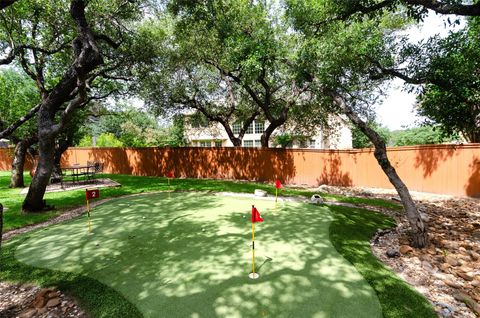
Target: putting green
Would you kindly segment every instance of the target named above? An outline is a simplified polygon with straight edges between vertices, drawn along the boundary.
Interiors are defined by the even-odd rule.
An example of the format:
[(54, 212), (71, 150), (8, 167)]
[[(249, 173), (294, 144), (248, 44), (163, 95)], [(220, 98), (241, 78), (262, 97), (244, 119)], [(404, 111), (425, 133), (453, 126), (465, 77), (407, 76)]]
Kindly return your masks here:
[[(87, 234), (86, 217), (49, 227), (34, 234), (16, 250), (17, 259), (33, 266), (71, 272), (80, 272), (114, 288), (140, 309), (148, 317), (382, 317), (381, 307), (374, 291), (353, 266), (336, 251), (329, 240), (328, 231), (331, 218), (328, 208), (293, 202), (280, 203), (275, 207), (275, 202), (257, 199), (186, 193), (160, 193), (113, 200), (95, 208), (93, 212), (93, 235)], [(256, 263), (260, 278), (256, 280), (249, 279), (248, 274), (251, 268), (251, 251), (249, 246), (251, 238), (250, 210), (252, 203), (256, 205), (265, 222), (256, 224)]]

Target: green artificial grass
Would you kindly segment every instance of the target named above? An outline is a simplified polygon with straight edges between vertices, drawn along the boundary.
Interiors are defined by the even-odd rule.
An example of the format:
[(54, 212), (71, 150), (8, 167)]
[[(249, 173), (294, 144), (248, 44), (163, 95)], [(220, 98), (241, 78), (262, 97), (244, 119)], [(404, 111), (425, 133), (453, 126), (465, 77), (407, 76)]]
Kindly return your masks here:
[(381, 214), (362, 209), (355, 209), (338, 206), (330, 207), (334, 219), (329, 229), (330, 235), (330, 239), (337, 250), (344, 257), (353, 264), (374, 289), (381, 303), (384, 318), (416, 317), (429, 318), (427, 317), (438, 317), (431, 304), (421, 295), (401, 279), (384, 266), (372, 253), (369, 241), (379, 228), (384, 229), (394, 227), (394, 221)]
[(49, 269), (45, 269), (34, 267), (18, 261), (15, 257), (15, 252), (18, 246), (30, 238), (30, 234), (25, 234), (11, 239), (2, 246), (0, 253), (0, 281), (7, 281), (21, 283), (33, 283), (45, 287), (56, 286), (65, 293), (74, 296), (79, 302), (81, 307), (87, 311), (91, 317), (99, 317), (103, 318), (112, 317), (142, 317), (141, 313), (133, 304), (129, 302), (119, 293), (112, 288), (94, 279), (79, 273), (56, 271)]
[[(46, 268), (91, 280), (97, 280), (122, 295), (146, 317), (382, 317), (381, 306), (374, 291), (353, 266), (338, 253), (329, 240), (329, 228), (332, 218), (329, 208), (293, 202), (276, 204), (267, 200), (184, 193), (159, 193), (111, 201), (97, 207), (93, 212), (93, 235), (88, 234), (85, 216), (33, 233), (17, 247), (15, 256), (20, 261), (35, 267)], [(260, 279), (253, 281), (247, 277), (251, 267), (251, 229), (250, 214), (251, 204), (256, 204), (265, 222), (256, 224), (256, 259)]]
[[(18, 236), (6, 242), (0, 256), (0, 280), (37, 283), (42, 286), (57, 286), (65, 292), (77, 297), (82, 307), (93, 317), (137, 317), (142, 315), (136, 301), (118, 291), (131, 289), (121, 279), (135, 283), (135, 276), (163, 277), (176, 275), (187, 270), (184, 277), (192, 276), (191, 283), (181, 285), (178, 280), (164, 280), (155, 291), (164, 300), (159, 300), (150, 292), (140, 292), (139, 298), (157, 303), (168, 299), (183, 312), (192, 312), (192, 307), (183, 308), (188, 304), (200, 304), (201, 314), (191, 316), (228, 316), (239, 312), (229, 312), (229, 302), (243, 304), (241, 300), (245, 296), (246, 315), (260, 309), (256, 316), (273, 318), (277, 312), (268, 311), (265, 305), (290, 302), (294, 309), (304, 304), (306, 316), (313, 317), (315, 308), (329, 310), (328, 299), (315, 298), (314, 294), (323, 294), (318, 289), (329, 289), (338, 299), (368, 298), (367, 303), (375, 299), (371, 294), (372, 287), (379, 300), (383, 317), (435, 317), (434, 311), (426, 300), (382, 264), (372, 255), (368, 241), (377, 229), (392, 227), (394, 221), (383, 215), (365, 210), (333, 206), (320, 208), (306, 205), (307, 209), (281, 207), (275, 211), (269, 205), (257, 204), (266, 222), (256, 226), (257, 256), (257, 267), (262, 276), (260, 281), (248, 281), (247, 296), (242, 283), (249, 268), (249, 251), (250, 228), (248, 212), (238, 205), (224, 209), (211, 202), (207, 202), (205, 194), (200, 201), (177, 211), (158, 212), (155, 200), (141, 200), (138, 206), (128, 206), (130, 199), (111, 201), (96, 208), (93, 212), (95, 233), (112, 220), (118, 225), (119, 218), (140, 222), (140, 226), (127, 222), (103, 232), (103, 236), (111, 235), (113, 239), (106, 242), (123, 252), (107, 252), (95, 243), (99, 233), (87, 237), (85, 216), (55, 226)], [(335, 280), (337, 254), (331, 249), (328, 237), (339, 254), (354, 265), (371, 287), (366, 286), (355, 274)], [(29, 248), (31, 242), (33, 251), (44, 257), (35, 260), (55, 263), (47, 269), (37, 268), (19, 261), (13, 256), (18, 247)], [(158, 244), (164, 246), (169, 243), (172, 248), (164, 248), (160, 257), (145, 265), (140, 260)], [(215, 222), (208, 222), (202, 212), (197, 219), (197, 208), (215, 212)], [(122, 271), (109, 272), (108, 267), (126, 262), (129, 257), (131, 264)], [(141, 241), (133, 232), (147, 231), (152, 240)], [(73, 272), (60, 271), (55, 266), (63, 266), (63, 255), (69, 261), (65, 263)], [(98, 276), (111, 278), (112, 286), (94, 278)], [(229, 289), (226, 284), (213, 284), (205, 278), (212, 278), (214, 283), (227, 278)], [(159, 222), (148, 222), (151, 213), (158, 214)], [(361, 287), (343, 288), (353, 277), (353, 283)], [(148, 289), (156, 283), (149, 280), (141, 287)], [(28, 262), (31, 256), (19, 250), (19, 254)], [(72, 263), (72, 258), (87, 258), (78, 264)], [(205, 295), (206, 305), (193, 295)], [(108, 215), (107, 219), (100, 219), (102, 209)], [(225, 266), (232, 266), (232, 273), (224, 272)], [(78, 251), (78, 241), (82, 234), (84, 239)], [(321, 311), (318, 317), (333, 317)], [(325, 262), (329, 262), (329, 269), (316, 271), (325, 267)], [(286, 248), (285, 243), (294, 244), (295, 248)], [(64, 234), (72, 233), (73, 242)], [(149, 272), (139, 268), (144, 266), (151, 268)], [(261, 286), (258, 297), (252, 295)], [(351, 272), (351, 266), (340, 266)], [(82, 268), (95, 268), (87, 273)], [(324, 232), (329, 225), (329, 237)], [(240, 213), (245, 214), (245, 219), (238, 217)], [(179, 193), (172, 196), (191, 195)], [(218, 296), (225, 289), (225, 296)], [(296, 312), (293, 316), (304, 317)]]
[[(84, 190), (50, 193), (45, 194), (48, 205), (54, 205), (56, 209), (45, 213), (25, 214), (21, 213), (21, 206), (25, 196), (19, 194), (21, 190), (8, 188), (10, 176), (10, 172), (0, 172), (0, 202), (9, 209), (4, 215), (4, 232), (13, 229), (45, 221), (61, 213), (65, 210), (85, 204), (85, 194)], [(172, 179), (171, 184), (171, 190), (183, 191), (187, 190), (196, 191), (208, 191), (217, 192), (221, 191), (253, 193), (254, 189), (262, 189), (273, 195), (275, 191), (273, 184), (228, 181), (204, 179)], [(101, 198), (114, 197), (130, 194), (167, 190), (167, 178), (121, 175), (111, 175), (107, 174), (103, 176), (118, 182), (123, 186), (116, 188), (106, 188), (101, 190)], [(368, 198), (348, 197), (322, 193), (325, 200), (385, 207), (392, 209), (402, 209), (400, 205), (387, 200)], [(280, 190), (279, 195), (288, 196), (300, 196), (311, 197), (315, 192), (292, 188), (285, 188)], [(31, 180), (29, 175), (25, 174), (25, 181), (27, 185)]]

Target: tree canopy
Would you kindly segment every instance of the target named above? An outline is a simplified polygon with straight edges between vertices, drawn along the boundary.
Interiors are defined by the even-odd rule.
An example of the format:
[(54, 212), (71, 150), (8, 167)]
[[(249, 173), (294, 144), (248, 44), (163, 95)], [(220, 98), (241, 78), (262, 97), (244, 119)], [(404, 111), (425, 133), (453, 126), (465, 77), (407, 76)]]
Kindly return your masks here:
[[(296, 61), (299, 52), (301, 37), (290, 31), (282, 9), (271, 3), (243, 1), (217, 1), (195, 2), (172, 1), (169, 6), (172, 15), (167, 23), (148, 26), (156, 30), (149, 33), (161, 35), (162, 39), (158, 42), (162, 49), (157, 62), (158, 71), (145, 78), (144, 94), (152, 107), (160, 113), (192, 110), (202, 113), (208, 120), (221, 123), (234, 144), (240, 146), (243, 135), (255, 118), (260, 117), (267, 120), (268, 124), (262, 137), (262, 146), (266, 147), (273, 131), (290, 120), (304, 119), (302, 123), (305, 128), (318, 124), (326, 124), (325, 116), (319, 114), (319, 108), (313, 107), (312, 99), (306, 88), (296, 81)], [(231, 127), (232, 122), (242, 122), (240, 134), (234, 134)]]

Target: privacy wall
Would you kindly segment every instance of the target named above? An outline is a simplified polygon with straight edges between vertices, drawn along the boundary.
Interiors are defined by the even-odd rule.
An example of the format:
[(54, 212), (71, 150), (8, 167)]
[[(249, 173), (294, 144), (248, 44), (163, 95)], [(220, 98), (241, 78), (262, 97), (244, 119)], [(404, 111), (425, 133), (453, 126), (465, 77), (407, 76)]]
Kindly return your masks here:
[[(104, 163), (105, 173), (126, 174), (148, 176), (165, 176), (168, 171), (174, 171), (175, 177), (232, 179), (243, 180), (272, 181), (277, 178), (282, 180), (287, 184), (301, 184), (316, 186), (323, 184), (347, 186), (356, 186), (386, 188), (393, 188), (373, 157), (373, 149), (349, 150), (314, 150), (239, 148), (70, 148), (63, 157), (63, 165), (84, 164), (88, 161), (99, 161)], [(410, 190), (463, 196), (480, 197), (480, 143), (466, 145), (443, 145), (388, 148), (388, 157)], [(0, 170), (10, 169), (12, 150), (0, 149)]]

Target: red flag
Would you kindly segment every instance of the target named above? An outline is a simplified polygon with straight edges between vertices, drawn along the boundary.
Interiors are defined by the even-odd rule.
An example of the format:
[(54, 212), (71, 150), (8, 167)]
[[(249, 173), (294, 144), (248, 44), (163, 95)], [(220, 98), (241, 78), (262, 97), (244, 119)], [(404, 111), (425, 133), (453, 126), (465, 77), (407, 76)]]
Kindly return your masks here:
[(99, 189), (96, 189), (92, 190), (86, 190), (86, 199), (88, 200), (98, 198), (100, 197), (100, 193)]
[(169, 178), (173, 178), (174, 174), (173, 175), (173, 171), (169, 171), (167, 174), (168, 179)]
[(281, 181), (278, 179), (276, 181), (275, 187), (278, 189), (282, 187)]
[(252, 223), (261, 222), (263, 222), (263, 220), (260, 215), (259, 211), (253, 206), (252, 207)]

